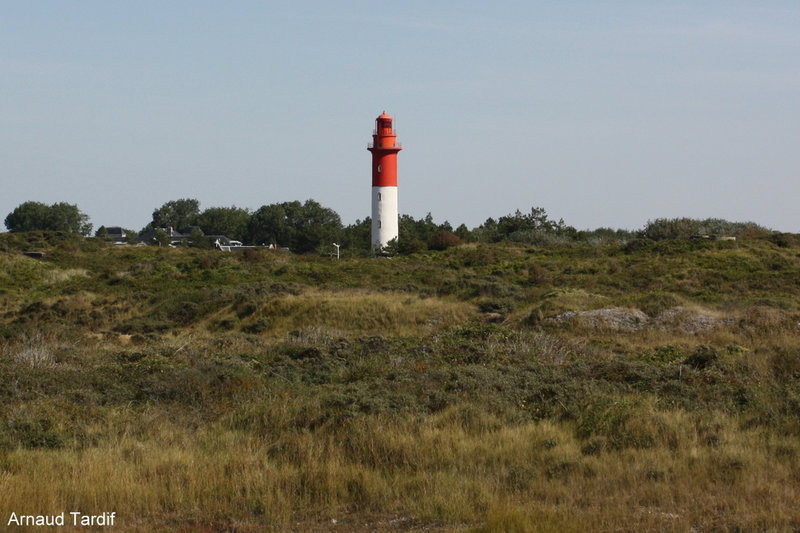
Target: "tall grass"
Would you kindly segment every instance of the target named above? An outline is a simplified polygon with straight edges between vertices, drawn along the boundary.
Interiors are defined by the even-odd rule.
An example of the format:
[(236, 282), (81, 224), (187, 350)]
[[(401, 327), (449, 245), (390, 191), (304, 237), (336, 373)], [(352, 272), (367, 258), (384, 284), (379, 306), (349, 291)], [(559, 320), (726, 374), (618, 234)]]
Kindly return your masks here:
[(697, 530), (794, 528), (800, 525), (794, 507), (798, 493), (798, 442), (753, 431), (740, 431), (734, 418), (718, 414), (719, 438), (711, 444), (703, 435), (702, 423), (689, 413), (677, 411), (662, 413), (652, 445), (587, 454), (571, 424), (545, 421), (509, 426), (474, 408), (467, 415), (457, 407), (421, 420), (370, 418), (353, 425), (314, 432), (284, 432), (269, 439), (215, 425), (191, 431), (159, 418), (145, 435), (124, 434), (87, 450), (12, 450), (3, 455), (0, 494), (4, 512), (53, 513), (76, 509), (88, 514), (116, 510), (123, 531), (168, 530), (189, 524), (199, 528), (234, 524), (242, 531), (289, 528), (298, 522), (321, 523), (359, 513), (379, 519), (389, 516), (410, 516), (421, 524), (484, 524), (479, 531), (622, 530)]

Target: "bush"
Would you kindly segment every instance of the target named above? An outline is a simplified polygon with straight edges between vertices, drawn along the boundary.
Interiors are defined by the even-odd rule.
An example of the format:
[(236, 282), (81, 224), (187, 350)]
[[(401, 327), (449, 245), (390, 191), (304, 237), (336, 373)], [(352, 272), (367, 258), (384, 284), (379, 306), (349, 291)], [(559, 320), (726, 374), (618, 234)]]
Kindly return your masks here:
[(695, 351), (692, 355), (687, 358), (683, 363), (698, 370), (706, 369), (718, 359), (719, 355), (717, 351), (713, 347), (701, 345)]
[(442, 230), (433, 235), (430, 241), (429, 247), (433, 250), (444, 250), (448, 248), (462, 244), (462, 240), (456, 235), (450, 231)]

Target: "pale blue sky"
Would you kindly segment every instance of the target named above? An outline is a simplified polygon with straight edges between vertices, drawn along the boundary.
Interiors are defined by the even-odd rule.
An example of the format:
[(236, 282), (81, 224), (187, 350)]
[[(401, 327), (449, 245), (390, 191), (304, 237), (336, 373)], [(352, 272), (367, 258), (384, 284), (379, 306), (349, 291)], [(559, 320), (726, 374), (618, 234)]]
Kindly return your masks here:
[(201, 208), (233, 205), (254, 209), (269, 203), (312, 198), (337, 211), (346, 224), (370, 215), (370, 154), (366, 151), (375, 119), (384, 109), (392, 115), (404, 151), (399, 154), (400, 212), (473, 227), (490, 218), (536, 206), (580, 229), (606, 227), (637, 229), (657, 217), (714, 217), (757, 222), (780, 231), (800, 231), (800, 1), (456, 1), (351, 2), (169, 1), (6, 1), (0, 5), (0, 220), (24, 200), (76, 203), (95, 224), (140, 229), (163, 202), (187, 197), (200, 199)]

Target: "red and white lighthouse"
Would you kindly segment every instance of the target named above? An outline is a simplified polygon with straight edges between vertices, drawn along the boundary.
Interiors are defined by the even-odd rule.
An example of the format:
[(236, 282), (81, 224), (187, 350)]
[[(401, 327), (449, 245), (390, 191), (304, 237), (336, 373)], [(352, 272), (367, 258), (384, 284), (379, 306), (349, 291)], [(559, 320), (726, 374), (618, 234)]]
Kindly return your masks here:
[(400, 144), (396, 142), (396, 135), (392, 124), (393, 118), (384, 111), (376, 120), (376, 125), (373, 134), (373, 142), (368, 145), (368, 149), (372, 154), (372, 214), (371, 241), (373, 250), (379, 250), (383, 248), (393, 239), (397, 239), (399, 234), (398, 221), (397, 154), (402, 148)]

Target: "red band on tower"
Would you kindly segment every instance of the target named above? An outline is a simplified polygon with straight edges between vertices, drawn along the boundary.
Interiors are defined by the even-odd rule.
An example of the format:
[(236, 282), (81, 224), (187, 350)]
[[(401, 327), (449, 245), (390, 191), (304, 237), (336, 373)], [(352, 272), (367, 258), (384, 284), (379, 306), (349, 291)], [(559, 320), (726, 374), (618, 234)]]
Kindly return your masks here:
[(372, 169), (372, 187), (397, 186), (397, 154), (402, 148), (400, 144), (396, 142), (396, 135), (392, 126), (392, 117), (384, 112), (376, 120), (376, 126), (373, 135), (373, 142), (368, 146), (368, 150), (373, 154)]

